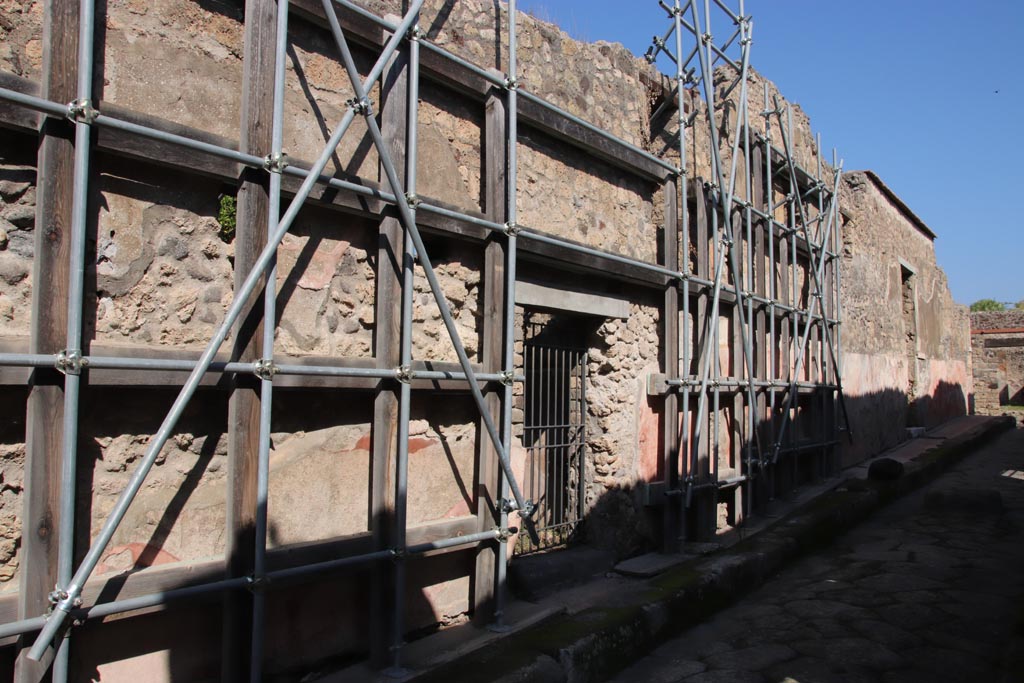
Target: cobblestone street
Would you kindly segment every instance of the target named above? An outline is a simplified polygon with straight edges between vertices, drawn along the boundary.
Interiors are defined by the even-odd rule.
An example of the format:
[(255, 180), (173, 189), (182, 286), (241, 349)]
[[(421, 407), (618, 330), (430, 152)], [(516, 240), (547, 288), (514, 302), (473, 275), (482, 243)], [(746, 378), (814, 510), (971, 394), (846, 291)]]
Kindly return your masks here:
[(826, 548), (796, 563), (734, 606), (662, 646), (617, 676), (616, 681), (711, 683), (820, 683), (832, 681), (902, 683), (941, 681), (986, 682), (999, 680), (1001, 660), (1014, 623), (1024, 612), (1024, 429), (1013, 430), (999, 437), (927, 487), (893, 503)]

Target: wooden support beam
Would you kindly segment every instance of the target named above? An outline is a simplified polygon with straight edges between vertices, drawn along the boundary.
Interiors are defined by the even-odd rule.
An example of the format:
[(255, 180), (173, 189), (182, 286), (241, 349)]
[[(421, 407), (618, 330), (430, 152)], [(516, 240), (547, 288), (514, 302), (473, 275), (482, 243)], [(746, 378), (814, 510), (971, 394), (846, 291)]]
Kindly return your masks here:
[[(57, 582), (58, 534), (60, 520), (61, 464), (63, 427), (63, 383), (51, 372), (32, 373), (27, 404), (24, 508), (22, 515), (22, 544), (19, 572), (20, 589), (19, 617), (30, 617), (45, 613), (49, 605), (47, 597)], [(66, 344), (73, 192), (74, 126), (66, 119), (44, 118), (41, 128), (37, 170), (37, 195), (32, 286), (31, 353), (59, 353)], [(45, 3), (43, 21), (43, 60), (41, 93), (50, 100), (67, 103), (77, 98), (79, 4), (70, 0), (51, 0)], [(48, 664), (30, 662), (21, 649), (15, 667), (15, 680), (35, 683), (45, 674)], [(32, 637), (21, 640), (24, 647), (31, 645)]]
[[(255, 517), (257, 505), (257, 471), (260, 405), (259, 384), (255, 377), (235, 377), (228, 405), (228, 498), (226, 508), (227, 565), (230, 577), (252, 574), (255, 548)], [(273, 85), (276, 57), (276, 3), (271, 0), (245, 0), (245, 17), (240, 150), (258, 156), (270, 154), (273, 111)], [(249, 274), (265, 245), (269, 213), (269, 194), (268, 175), (261, 170), (247, 169), (242, 175), (237, 200), (237, 229), (235, 243), (234, 286), (237, 292)], [(247, 680), (250, 659), (252, 599), (249, 594), (235, 592), (225, 597), (222, 681)], [(261, 347), (263, 302), (259, 287), (248, 302), (232, 333), (232, 359), (250, 363), (261, 357)]]
[[(670, 489), (678, 489), (680, 483), (679, 420), (678, 394), (673, 391), (665, 394), (662, 409), (662, 453), (663, 479)], [(661, 337), (662, 356), (661, 369), (665, 375), (674, 378), (679, 377), (679, 290), (674, 282), (665, 288), (661, 317), (662, 332)], [(664, 266), (675, 271), (679, 270), (679, 190), (675, 178), (670, 178), (664, 184), (664, 225), (662, 233), (662, 250)], [(676, 504), (668, 504), (663, 507), (662, 534), (662, 553), (672, 553), (680, 550), (682, 533), (681, 506)]]
[[(708, 281), (713, 277), (710, 259), (713, 236), (710, 232), (707, 195), (703, 183), (695, 182), (691, 184), (695, 209), (693, 220), (697, 261), (697, 276)], [(716, 501), (716, 491), (712, 488), (699, 490), (692, 499), (688, 523), (690, 540), (709, 540), (714, 537), (717, 522)], [(711, 289), (701, 287), (697, 295), (695, 323), (696, 344), (695, 348), (699, 350), (704, 344), (710, 344), (713, 328), (719, 321), (708, 321)], [(700, 428), (704, 436), (696, 462), (696, 472), (691, 473), (700, 481), (705, 481), (711, 474), (711, 450), (710, 443), (713, 436), (710, 432), (712, 421), (710, 417), (712, 410), (710, 404)], [(709, 347), (708, 352), (717, 355), (718, 349)], [(696, 408), (699, 399), (695, 399), (691, 408)], [(698, 352), (697, 371), (701, 370)]]
[[(371, 466), (370, 523), (375, 549), (395, 548), (400, 535), (395, 527), (395, 510), (398, 503), (396, 486), (399, 389), (395, 383), (381, 383), (375, 392), (371, 438)], [(404, 244), (404, 230), (392, 206), (384, 212), (379, 226), (375, 296), (375, 323), (374, 354), (378, 368), (393, 369), (400, 365), (402, 336), (401, 319)], [(405, 184), (406, 134), (408, 123), (408, 52), (400, 51), (393, 56), (385, 72), (381, 100), (381, 128), (391, 159)], [(389, 648), (396, 640), (392, 620), (394, 598), (398, 576), (392, 564), (373, 574), (371, 593), (370, 630), (370, 660), (374, 667), (385, 667), (389, 661)]]
[[(486, 372), (500, 372), (504, 361), (503, 342), (506, 298), (505, 281), (506, 239), (492, 235), (485, 245), (483, 281), (483, 310), (481, 340), (481, 358)], [(489, 220), (502, 223), (506, 221), (507, 111), (501, 93), (495, 92), (487, 100), (484, 123), (485, 146), (484, 150), (485, 208)], [(476, 512), (481, 531), (494, 526), (499, 518), (498, 506), (501, 473), (498, 464), (498, 455), (489, 439), (480, 437), (477, 441), (476, 484)], [(490, 624), (494, 618), (495, 606), (497, 550), (493, 545), (479, 547), (476, 555), (473, 583), (474, 620), (480, 625)], [(502, 402), (496, 393), (488, 397), (488, 409), (495, 424), (501, 424)], [(481, 423), (480, 434), (486, 434)]]
[[(100, 152), (133, 159), (172, 169), (177, 172), (202, 175), (232, 185), (238, 184), (242, 169), (239, 164), (205, 153), (184, 149), (175, 144), (155, 141), (129, 132), (99, 127), (96, 150)], [(519, 251), (523, 259), (575, 273), (586, 272), (591, 277), (607, 278), (661, 290), (667, 281), (665, 276), (640, 267), (594, 254), (583, 254), (565, 246), (542, 243), (523, 237), (520, 241)], [(307, 201), (313, 204), (362, 216), (379, 217), (387, 205), (383, 201), (348, 191), (318, 185)], [(99, 108), (109, 115), (167, 132), (237, 150), (237, 143), (207, 132), (102, 102)], [(463, 219), (448, 217), (421, 210), (416, 218), (424, 232), (480, 242), (488, 238), (492, 231)], [(477, 218), (487, 218), (484, 214), (452, 205), (428, 196), (420, 196), (424, 203), (461, 212)], [(282, 191), (285, 196), (293, 195), (302, 182), (301, 178), (285, 175), (282, 181)], [(372, 180), (351, 178), (355, 182), (372, 189), (381, 189), (380, 185)], [(16, 78), (19, 91), (32, 91), (32, 82)], [(311, 163), (301, 159), (292, 159), (290, 163), (295, 167), (309, 168)], [(4, 119), (5, 109), (0, 106), (0, 123), (10, 123), (16, 119)], [(700, 287), (692, 282), (691, 288)]]
[[(746, 459), (748, 440), (752, 438), (747, 429), (748, 422), (745, 414), (748, 394), (745, 390), (734, 392), (731, 398), (730, 456), (730, 466), (733, 471), (750, 477), (751, 473), (747, 467)], [(742, 305), (738, 302), (731, 307), (730, 319), (731, 329), (729, 348), (732, 368), (729, 374), (746, 379), (746, 362), (744, 349), (743, 322), (747, 314), (745, 300)], [(731, 497), (729, 504), (729, 523), (735, 527), (744, 521), (749, 503), (749, 478), (724, 494)], [(733, 284), (738, 286), (740, 275), (744, 270), (744, 262), (749, 248), (743, 223), (743, 211), (735, 208), (728, 219), (732, 221), (732, 228), (738, 255), (737, 272), (733, 273)], [(752, 274), (746, 273), (742, 283), (749, 292), (753, 285), (748, 279)]]
[(519, 102), (520, 119), (524, 124), (570, 145), (615, 167), (650, 181), (661, 183), (672, 175), (667, 169), (626, 146), (602, 136), (590, 128), (581, 125), (523, 96)]
[[(754, 241), (753, 275), (755, 294), (767, 298), (769, 294), (768, 279), (771, 275), (770, 266), (767, 262), (767, 240), (772, 239), (766, 229), (767, 221), (755, 217), (752, 229)], [(753, 337), (755, 377), (769, 380), (769, 355), (775, 351), (769, 347), (769, 316), (764, 306), (756, 306), (751, 332)], [(768, 389), (759, 388), (756, 395), (755, 416), (755, 431), (750, 438), (756, 438), (762, 459), (770, 452), (771, 431), (768, 412)], [(767, 212), (766, 188), (765, 183), (763, 149), (759, 144), (751, 149), (752, 201), (754, 209)], [(773, 474), (762, 470), (754, 490), (755, 502), (760, 506), (771, 498), (772, 492), (769, 479)]]

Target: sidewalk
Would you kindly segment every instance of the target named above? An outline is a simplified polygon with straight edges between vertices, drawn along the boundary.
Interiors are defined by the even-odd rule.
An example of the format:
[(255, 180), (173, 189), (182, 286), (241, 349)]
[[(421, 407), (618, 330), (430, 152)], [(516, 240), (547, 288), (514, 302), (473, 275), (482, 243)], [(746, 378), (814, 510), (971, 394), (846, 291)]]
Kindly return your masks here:
[[(411, 643), (404, 651), (404, 664), (410, 669), (401, 681), (600, 681), (667, 639), (696, 624), (758, 586), (785, 565), (855, 525), (885, 503), (928, 482), (995, 435), (1013, 427), (1014, 419), (968, 416), (956, 419), (881, 456), (904, 463), (905, 475), (891, 482), (867, 481), (869, 461), (844, 471), (841, 476), (801, 490), (798, 496), (750, 520), (741, 533), (725, 539), (721, 545), (703, 544), (690, 555), (648, 558), (648, 564), (664, 570), (651, 578), (609, 572), (581, 585), (558, 591), (534, 603), (516, 602), (508, 608), (509, 631), (498, 634), (462, 625)], [(326, 683), (394, 679), (358, 666), (317, 678), (305, 678)]]

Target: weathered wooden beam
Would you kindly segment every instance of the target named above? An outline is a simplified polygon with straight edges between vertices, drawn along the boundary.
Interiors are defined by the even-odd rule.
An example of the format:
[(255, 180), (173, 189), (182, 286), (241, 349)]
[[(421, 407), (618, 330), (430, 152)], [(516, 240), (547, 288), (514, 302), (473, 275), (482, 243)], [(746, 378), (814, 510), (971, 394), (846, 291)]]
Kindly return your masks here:
[[(505, 275), (506, 241), (493, 234), (486, 243), (483, 278), (483, 328), (481, 334), (481, 360), (486, 372), (501, 372), (503, 363), (503, 340), (506, 299)], [(496, 92), (487, 100), (484, 124), (485, 147), (484, 152), (485, 206), (488, 219), (499, 224), (506, 221), (507, 127), (507, 111), (501, 94)], [(498, 455), (489, 439), (477, 439), (476, 472), (476, 511), (480, 531), (493, 527), (498, 519), (498, 501), (500, 497), (500, 473), (498, 465)], [(476, 553), (472, 595), (475, 621), (481, 625), (493, 622), (495, 610), (496, 574), (498, 554), (493, 546), (481, 546)], [(488, 409), (495, 424), (501, 424), (501, 399), (493, 393), (488, 399)]]
[[(27, 405), (25, 481), (20, 570), (19, 615), (27, 617), (44, 613), (49, 606), (47, 597), (57, 582), (63, 424), (63, 381), (44, 371), (30, 377)], [(59, 353), (66, 344), (72, 222), (74, 147), (74, 127), (68, 120), (45, 119), (41, 128), (37, 168), (37, 196), (32, 285), (31, 353)], [(41, 95), (56, 102), (70, 102), (77, 97), (79, 5), (71, 0), (51, 0), (45, 4), (43, 22), (43, 57)], [(22, 649), (14, 668), (17, 681), (38, 681), (45, 673), (48, 664), (30, 662)]]
[[(671, 489), (677, 489), (680, 483), (679, 454), (679, 406), (677, 392), (669, 392), (664, 395), (661, 424), (663, 479)], [(669, 377), (679, 377), (679, 291), (674, 282), (665, 288), (661, 316), (662, 372)], [(679, 191), (675, 178), (670, 178), (663, 184), (664, 204), (664, 225), (662, 233), (662, 257), (665, 267), (675, 271), (679, 270)], [(663, 507), (662, 534), (662, 553), (676, 553), (681, 548), (681, 505), (669, 504)]]
[[(239, 164), (208, 154), (182, 149), (173, 143), (157, 142), (133, 133), (100, 127), (97, 139), (97, 151), (134, 159), (187, 173), (203, 175), (231, 185), (238, 184), (242, 170)], [(665, 276), (642, 267), (593, 254), (584, 254), (565, 246), (535, 241), (525, 236), (520, 241), (519, 251), (523, 259), (555, 266), (573, 272), (586, 272), (591, 276), (618, 280), (638, 285), (662, 289), (667, 281)], [(386, 203), (381, 200), (332, 187), (318, 186), (308, 199), (310, 203), (363, 216), (378, 217), (385, 209)], [(234, 149), (238, 143), (196, 129), (110, 105), (100, 103), (103, 112), (160, 130)], [(474, 241), (484, 241), (492, 231), (466, 220), (436, 214), (422, 209), (416, 218), (425, 232)], [(486, 218), (485, 214), (452, 205), (428, 196), (420, 196), (424, 203), (461, 212), (477, 218)], [(285, 175), (282, 181), (283, 195), (292, 195), (302, 182), (298, 177)], [(364, 179), (350, 178), (369, 189), (380, 189), (380, 184)], [(302, 168), (310, 167), (310, 162), (294, 158), (292, 165)]]
[[(252, 575), (256, 540), (257, 474), (260, 428), (260, 406), (259, 383), (255, 377), (235, 376), (228, 404), (228, 498), (226, 508), (227, 567), (230, 577)], [(270, 153), (274, 98), (277, 4), (271, 0), (245, 0), (244, 45), (240, 150), (261, 157)], [(249, 275), (266, 244), (270, 201), (268, 175), (261, 170), (247, 169), (242, 174), (237, 199), (237, 228), (235, 240), (234, 287), (237, 292)], [(222, 678), (225, 682), (248, 679), (252, 638), (252, 595), (235, 592), (225, 597)], [(233, 330), (231, 358), (243, 362), (253, 362), (262, 357), (263, 298), (258, 287)]]
[[(0, 126), (24, 132), (38, 133), (39, 116), (36, 112), (15, 104), (5, 101), (0, 101)], [(0, 87), (23, 94), (39, 96), (40, 92), (40, 87), (38, 82), (23, 78), (12, 73), (0, 70)]]
[[(396, 526), (396, 506), (405, 504), (397, 490), (399, 388), (393, 383), (380, 385), (375, 393), (371, 437), (371, 461), (370, 528), (373, 534), (375, 550), (398, 546), (401, 535)], [(395, 209), (385, 210), (379, 225), (375, 296), (375, 321), (374, 354), (378, 369), (394, 369), (400, 365), (402, 333), (402, 318), (404, 231)], [(381, 128), (391, 160), (404, 185), (405, 179), (409, 78), (408, 53), (401, 51), (394, 55), (385, 71), (381, 99)], [(400, 635), (394, 632), (393, 607), (399, 577), (394, 565), (390, 564), (373, 573), (371, 592), (370, 627), (370, 660), (375, 667), (384, 667), (389, 663), (390, 647)]]
[(667, 169), (635, 151), (565, 117), (529, 99), (523, 97), (519, 106), (520, 119), (523, 124), (566, 143), (619, 169), (653, 182), (662, 183), (671, 175)]

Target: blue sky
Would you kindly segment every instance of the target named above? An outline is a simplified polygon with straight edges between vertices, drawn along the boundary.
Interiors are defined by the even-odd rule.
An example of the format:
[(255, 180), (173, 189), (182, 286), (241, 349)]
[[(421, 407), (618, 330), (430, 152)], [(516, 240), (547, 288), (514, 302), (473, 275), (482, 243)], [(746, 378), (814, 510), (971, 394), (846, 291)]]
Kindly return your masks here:
[[(1011, 303), (1024, 299), (1024, 223), (1015, 204), (1024, 198), (1023, 146), (1017, 129), (1024, 118), (1024, 69), (1020, 65), (1024, 26), (1024, 3), (1019, 0), (887, 0), (747, 0), (746, 11), (754, 20), (751, 63), (808, 113), (827, 151), (836, 146), (847, 170), (872, 169), (937, 233), (936, 247), (939, 263), (946, 270), (954, 297), (961, 304), (988, 297)], [(646, 51), (652, 36), (667, 29), (667, 17), (654, 0), (519, 0), (520, 9), (557, 23), (578, 39), (619, 41), (638, 55)]]

